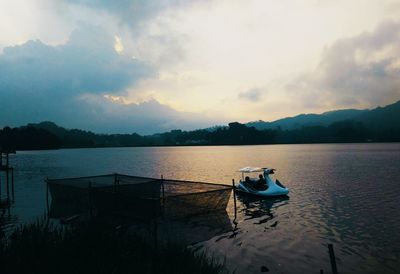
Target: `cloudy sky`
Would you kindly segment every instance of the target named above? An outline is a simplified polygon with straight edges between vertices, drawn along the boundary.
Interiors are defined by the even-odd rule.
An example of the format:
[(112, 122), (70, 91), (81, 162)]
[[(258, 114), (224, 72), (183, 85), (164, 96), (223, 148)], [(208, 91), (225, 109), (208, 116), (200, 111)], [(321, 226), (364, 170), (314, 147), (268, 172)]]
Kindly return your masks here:
[(97, 132), (135, 132), (146, 134), (179, 128), (194, 129), (235, 121), (244, 122), (261, 119), (268, 121), (301, 113), (318, 113), (334, 109), (353, 108), (370, 108), (391, 103), (400, 99), (400, 0), (290, 0), (230, 1), (197, 0), (189, 1), (85, 0), (0, 0), (0, 126), (18, 126), (30, 122), (53, 121), (65, 127), (88, 129)]

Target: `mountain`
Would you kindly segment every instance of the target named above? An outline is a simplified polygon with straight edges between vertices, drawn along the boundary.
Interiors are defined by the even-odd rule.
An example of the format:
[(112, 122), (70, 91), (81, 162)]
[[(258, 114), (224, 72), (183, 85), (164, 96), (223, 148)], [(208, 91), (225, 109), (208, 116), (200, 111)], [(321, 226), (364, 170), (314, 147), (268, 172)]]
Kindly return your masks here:
[(349, 120), (353, 119), (359, 115), (363, 113), (368, 112), (368, 110), (347, 109), (343, 110), (337, 110), (333, 111), (325, 112), (321, 114), (302, 114), (292, 117), (288, 117), (271, 122), (258, 121), (254, 122), (250, 122), (245, 125), (252, 126), (259, 130), (270, 129), (275, 129), (279, 128), (283, 130), (291, 130), (303, 127), (314, 126), (327, 126), (338, 121)]
[(347, 120), (362, 122), (367, 128), (379, 130), (395, 128), (399, 130), (400, 124), (398, 120), (400, 117), (400, 101), (384, 107), (380, 107), (370, 110), (364, 110), (350, 109), (330, 111), (319, 114), (302, 114), (292, 117), (283, 118), (272, 122), (257, 121), (248, 123), (245, 125), (254, 127), (259, 130), (270, 129), (275, 129), (290, 130), (313, 126), (328, 126), (334, 123)]
[(84, 147), (114, 147), (137, 146), (151, 145), (153, 144), (146, 140), (141, 136), (135, 133), (129, 134), (96, 134), (92, 132), (78, 129), (67, 129), (59, 126), (52, 122), (47, 121), (36, 124), (28, 124), (27, 127), (40, 129), (45, 130), (56, 136), (60, 141), (63, 147), (69, 148)]
[(384, 107), (378, 107), (372, 110), (363, 113), (353, 118), (356, 121), (361, 122), (368, 128), (372, 130), (379, 131), (400, 131), (400, 100), (395, 103), (391, 104)]
[(238, 145), (271, 144), (321, 143), (368, 142), (400, 142), (400, 101), (393, 104), (369, 110), (357, 110), (353, 109), (332, 111), (319, 114), (304, 114), (271, 122), (260, 121), (243, 124), (236, 122), (230, 123), (226, 126), (222, 126), (191, 131), (174, 130), (167, 132), (145, 136), (134, 133), (130, 134), (96, 134), (92, 132), (76, 129), (66, 129), (51, 122), (45, 122), (14, 128), (5, 127), (0, 130), (0, 148), (6, 149), (10, 148), (19, 150), (90, 147), (116, 147), (149, 146), (205, 145)]
[(46, 121), (36, 124), (27, 124), (27, 127), (42, 129), (47, 131), (53, 134), (58, 137), (61, 142), (67, 147), (91, 147), (95, 145), (94, 140), (95, 134), (91, 132), (75, 129), (69, 130), (59, 126), (52, 122)]
[(27, 126), (16, 128), (5, 127), (2, 129), (0, 129), (0, 151), (28, 150), (41, 149), (55, 149), (60, 147), (61, 143), (57, 136), (46, 130)]

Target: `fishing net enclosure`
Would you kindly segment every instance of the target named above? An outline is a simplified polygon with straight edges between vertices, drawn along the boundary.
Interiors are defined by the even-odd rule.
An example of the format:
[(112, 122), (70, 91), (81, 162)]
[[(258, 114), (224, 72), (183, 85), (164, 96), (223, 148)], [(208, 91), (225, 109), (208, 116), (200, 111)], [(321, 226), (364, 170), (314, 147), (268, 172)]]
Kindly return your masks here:
[(170, 219), (176, 219), (206, 213), (225, 210), (232, 190), (232, 186), (198, 182), (150, 178), (124, 175), (120, 174), (112, 174), (108, 175), (61, 179), (47, 179), (48, 192), (51, 196), (50, 217), (57, 218), (65, 217), (77, 214), (87, 213), (95, 215), (110, 214), (128, 217), (145, 218), (163, 217)]

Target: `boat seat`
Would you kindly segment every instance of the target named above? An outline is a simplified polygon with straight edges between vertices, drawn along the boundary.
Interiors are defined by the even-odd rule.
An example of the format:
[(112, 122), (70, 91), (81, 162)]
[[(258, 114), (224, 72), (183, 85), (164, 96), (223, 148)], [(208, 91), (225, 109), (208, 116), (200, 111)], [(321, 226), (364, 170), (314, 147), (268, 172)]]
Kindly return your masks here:
[(255, 187), (253, 183), (249, 183), (245, 181), (241, 182), (250, 190), (256, 192), (258, 191)]

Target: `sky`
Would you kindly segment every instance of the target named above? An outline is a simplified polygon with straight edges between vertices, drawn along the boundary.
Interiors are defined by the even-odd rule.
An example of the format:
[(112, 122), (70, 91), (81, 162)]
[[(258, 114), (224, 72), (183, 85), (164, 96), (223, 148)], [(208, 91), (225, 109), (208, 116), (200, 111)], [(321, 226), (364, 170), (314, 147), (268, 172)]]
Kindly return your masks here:
[(244, 122), (259, 120), (270, 121), (303, 113), (319, 113), (336, 109), (359, 108), (372, 108), (389, 104), (400, 100), (400, 0), (262, 0), (258, 1), (170, 0), (147, 1), (131, 0), (110, 1), (104, 0), (0, 0), (0, 126), (18, 126), (34, 122), (51, 121), (68, 128), (79, 128), (101, 133), (132, 133), (149, 134), (177, 129), (188, 130), (226, 124), (233, 121)]

